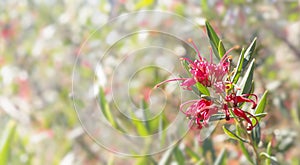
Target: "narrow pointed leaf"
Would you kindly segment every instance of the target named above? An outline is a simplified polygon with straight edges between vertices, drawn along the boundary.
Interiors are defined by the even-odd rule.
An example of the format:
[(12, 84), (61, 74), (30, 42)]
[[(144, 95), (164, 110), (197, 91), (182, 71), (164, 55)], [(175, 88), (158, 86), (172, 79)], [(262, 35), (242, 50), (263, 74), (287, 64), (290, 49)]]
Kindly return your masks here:
[(207, 138), (203, 141), (202, 148), (203, 150), (202, 155), (206, 155), (208, 152), (210, 156), (209, 158), (212, 160), (215, 160), (216, 158), (216, 152), (213, 141), (211, 138)]
[(253, 128), (253, 130), (251, 132), (251, 136), (253, 140), (255, 146), (257, 147), (261, 139), (261, 131), (259, 123)]
[(215, 162), (214, 161), (214, 165), (226, 165), (226, 154), (227, 154), (225, 149), (224, 147), (218, 156)]
[(253, 75), (254, 69), (254, 65), (255, 59), (253, 59), (248, 68), (240, 84), (239, 85), (240, 88), (242, 89), (238, 91), (239, 96), (240, 95), (243, 94), (247, 94), (251, 91), (252, 87)]
[(232, 81), (235, 85), (237, 83), (240, 77), (242, 70), (243, 67), (241, 66), (243, 66), (244, 56), (243, 57), (245, 50), (244, 48), (243, 48), (240, 54), (237, 65), (235, 72), (232, 79)]
[(104, 92), (102, 88), (100, 88), (99, 93), (99, 102), (101, 110), (105, 117), (108, 121), (113, 127), (118, 128), (118, 125), (113, 116), (113, 115), (110, 110), (109, 105), (106, 100)]
[(160, 115), (159, 116), (159, 126), (158, 126), (160, 134), (159, 132), (159, 141), (161, 146), (163, 146), (165, 144), (167, 135), (165, 129), (164, 131), (165, 127), (164, 120), (166, 120), (166, 118), (164, 114)]
[(250, 61), (254, 53), (256, 46), (256, 44), (257, 38), (254, 38), (252, 42), (246, 50), (244, 54), (243, 67), (244, 69)]
[[(211, 45), (214, 53), (217, 58), (220, 59), (222, 58), (226, 51), (223, 44), (222, 43), (214, 30), (210, 24), (206, 20), (206, 28), (207, 34), (209, 38), (210, 42)], [(219, 45), (220, 43), (220, 47)]]
[(153, 165), (157, 164), (155, 160), (150, 156), (142, 156), (144, 157), (140, 157), (136, 159), (137, 161), (133, 164), (136, 165), (143, 165), (148, 164)]
[(254, 80), (252, 80), (251, 85), (251, 87), (249, 93), (254, 93), (255, 88), (254, 84), (255, 86)]
[(2, 134), (1, 138), (0, 147), (0, 164), (3, 165), (7, 164), (8, 162), (8, 158), (11, 151), (12, 146), (11, 145), (12, 140), (15, 133), (16, 127), (16, 123), (12, 121), (8, 123), (5, 129)]
[(185, 165), (185, 159), (184, 155), (180, 149), (179, 149), (178, 145), (177, 145), (174, 150), (174, 155), (178, 165)]
[[(141, 102), (142, 106), (143, 116), (143, 120), (144, 122), (143, 123), (145, 126), (148, 132), (150, 132), (150, 123), (148, 119), (149, 119), (150, 112), (149, 111), (149, 106), (147, 102), (143, 99), (142, 104)], [(153, 119), (152, 121), (154, 121)]]
[[(254, 163), (251, 157), (249, 152), (246, 148), (244, 142), (240, 141), (239, 140), (239, 144), (242, 152), (247, 159), (251, 164), (255, 164)], [(239, 137), (241, 134), (241, 129), (237, 124), (236, 126), (236, 133)]]
[[(258, 105), (255, 110), (255, 114), (260, 114), (264, 113), (265, 108), (267, 103), (267, 99), (268, 91), (265, 91), (265, 92), (259, 102)], [(262, 117), (256, 117), (258, 121), (260, 121)]]
[(222, 42), (222, 40), (219, 40), (218, 47), (218, 53), (220, 58), (224, 57), (223, 56), (226, 52), (226, 51)]
[(197, 82), (196, 85), (197, 88), (201, 94), (208, 96), (210, 96), (210, 93), (207, 87), (203, 86), (201, 83)]
[(131, 119), (132, 124), (133, 122), (134, 127), (139, 135), (141, 136), (145, 136), (149, 135), (148, 129), (147, 128), (145, 124), (141, 120), (137, 118), (133, 111), (130, 111)]
[[(271, 140), (268, 144), (267, 149), (267, 154), (270, 155), (271, 155)], [(265, 164), (267, 165), (271, 165), (271, 163), (270, 159), (266, 159)]]
[[(265, 152), (261, 152), (260, 155), (260, 157), (264, 157), (270, 160), (270, 161), (274, 161), (271, 163), (273, 164), (277, 163), (275, 164), (279, 163), (278, 162), (276, 158), (277, 157), (272, 156)], [(274, 162), (274, 163), (273, 163), (273, 162)]]
[(254, 114), (255, 117), (260, 118), (264, 117), (268, 114), (266, 113), (260, 113), (258, 114)]
[(142, 1), (137, 1), (139, 2), (135, 4), (135, 10), (139, 10), (139, 9), (151, 6), (154, 2), (154, 0), (140, 0)]
[(135, 125), (138, 133), (140, 136), (145, 136), (149, 135), (148, 131), (145, 125), (141, 122), (134, 122)]
[(226, 115), (219, 113), (221, 114), (217, 113), (219, 114), (212, 115), (209, 119), (210, 122), (215, 121), (217, 121), (222, 120), (226, 118)]
[(174, 152), (174, 148), (175, 147), (171, 148), (165, 151), (162, 156), (158, 164), (159, 165), (164, 165), (169, 164), (172, 156), (173, 150)]
[(194, 152), (193, 150), (188, 147), (186, 147), (185, 150), (186, 154), (191, 158), (193, 162), (197, 162), (201, 160), (201, 157), (197, 154), (199, 153)]
[(222, 126), (223, 130), (225, 133), (226, 134), (231, 138), (233, 139), (247, 143), (247, 141), (241, 137), (237, 135), (228, 129), (224, 126), (223, 127)]
[(181, 60), (181, 64), (182, 64), (186, 71), (189, 75), (190, 76), (191, 75), (189, 71), (190, 67), (189, 68), (189, 63), (185, 60)]

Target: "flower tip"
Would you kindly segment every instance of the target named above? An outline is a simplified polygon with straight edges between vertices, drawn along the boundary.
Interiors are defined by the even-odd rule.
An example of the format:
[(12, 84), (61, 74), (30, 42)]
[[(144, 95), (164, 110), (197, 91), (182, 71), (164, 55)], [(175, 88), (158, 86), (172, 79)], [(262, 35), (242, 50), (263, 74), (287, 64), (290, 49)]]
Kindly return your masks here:
[(226, 115), (225, 120), (228, 121), (230, 120), (230, 116), (228, 115)]
[(236, 49), (240, 49), (240, 46), (238, 45), (236, 45), (232, 48)]
[(188, 42), (192, 43), (194, 41), (190, 38), (188, 38)]
[(154, 89), (158, 88), (163, 84), (161, 83), (157, 84), (152, 88)]

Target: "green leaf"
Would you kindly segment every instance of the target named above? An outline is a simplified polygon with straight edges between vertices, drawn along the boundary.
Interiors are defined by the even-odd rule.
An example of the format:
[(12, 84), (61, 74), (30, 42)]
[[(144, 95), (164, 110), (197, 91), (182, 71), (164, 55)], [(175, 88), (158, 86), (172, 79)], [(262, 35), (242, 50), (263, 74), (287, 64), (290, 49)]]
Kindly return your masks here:
[(179, 149), (178, 145), (177, 145), (174, 150), (174, 155), (176, 160), (178, 164), (179, 165), (185, 165), (185, 159), (184, 155), (180, 149)]
[(251, 138), (253, 139), (255, 147), (256, 146), (257, 147), (261, 139), (261, 131), (259, 123), (253, 128), (253, 130), (251, 132)]
[(173, 151), (174, 151), (174, 147), (173, 147), (169, 149), (164, 152), (158, 164), (159, 165), (165, 165), (170, 163)]
[(242, 68), (243, 64), (242, 66), (244, 59), (244, 55), (243, 57), (245, 50), (244, 48), (243, 48), (240, 54), (237, 65), (236, 69), (232, 78), (232, 82), (235, 84), (237, 83), (240, 77), (242, 70), (243, 66)]
[(138, 165), (143, 165), (147, 164), (148, 165), (148, 164), (153, 165), (157, 164), (154, 159), (150, 156), (144, 156), (142, 157), (136, 158), (136, 162), (133, 164)]
[(254, 93), (255, 88), (254, 84), (255, 86), (254, 81), (255, 80), (252, 80), (251, 85), (251, 87), (249, 93)]
[(201, 83), (197, 82), (196, 85), (197, 88), (201, 94), (208, 96), (210, 96), (210, 93), (207, 87), (203, 86)]
[[(150, 120), (147, 120), (150, 118), (148, 118), (150, 115), (148, 103), (143, 99), (141, 105), (142, 103), (143, 118), (144, 123), (143, 121), (143, 123), (145, 126), (148, 132), (150, 132)], [(153, 119), (152, 121), (154, 121)]]
[[(255, 114), (260, 114), (264, 113), (265, 108), (267, 103), (267, 99), (268, 91), (265, 91), (257, 106), (255, 110)], [(262, 117), (258, 117), (260, 116), (256, 117), (258, 121), (260, 121)], [(254, 122), (253, 120), (255, 119), (252, 119), (252, 123)]]
[(101, 110), (105, 117), (108, 121), (113, 127), (118, 128), (118, 125), (113, 116), (113, 115), (110, 110), (109, 105), (106, 100), (104, 92), (102, 88), (100, 86), (99, 95), (99, 101)]
[(222, 40), (219, 40), (218, 47), (218, 53), (220, 58), (224, 57), (223, 56), (226, 52), (226, 51), (223, 44)]
[(214, 163), (214, 165), (226, 165), (226, 151), (224, 147), (218, 156)]
[(248, 141), (241, 137), (237, 135), (228, 129), (223, 125), (223, 128), (222, 126), (224, 133), (225, 131), (225, 135), (226, 133), (230, 138), (240, 141), (247, 143), (248, 143)]
[(205, 12), (209, 11), (209, 7), (207, 1), (201, 1), (201, 9)]
[[(268, 144), (267, 149), (267, 154), (270, 155), (271, 155), (271, 140)], [(266, 159), (265, 164), (267, 165), (271, 165), (271, 163), (270, 159)]]
[(258, 118), (258, 117), (261, 118), (266, 116), (268, 114), (266, 113), (260, 113), (258, 114), (254, 114), (254, 116)]
[(161, 146), (163, 146), (165, 144), (167, 135), (166, 131), (163, 129), (166, 127), (164, 123), (164, 120), (167, 120), (165, 115), (164, 114), (160, 114), (162, 115), (159, 115), (159, 124), (158, 126), (160, 134), (159, 135), (159, 141)]
[(293, 118), (294, 122), (296, 125), (297, 126), (299, 127), (300, 125), (300, 109), (296, 107), (292, 109), (291, 112), (292, 120)]
[(198, 154), (188, 147), (185, 148), (186, 154), (190, 157), (191, 157), (193, 162), (197, 162), (201, 160), (201, 158)]
[(226, 115), (219, 113), (212, 115), (209, 119), (210, 122), (215, 121), (222, 120), (226, 118)]
[(205, 158), (205, 156), (209, 156), (211, 157), (207, 159), (215, 160), (216, 158), (216, 153), (215, 149), (214, 144), (211, 138), (206, 138), (203, 142), (202, 147), (203, 151), (202, 154)]
[(144, 125), (144, 121), (142, 121), (136, 117), (136, 116), (132, 110), (130, 113), (131, 117), (131, 121), (136, 129), (138, 134), (141, 136), (145, 136), (149, 135), (149, 132), (145, 124)]
[(253, 78), (254, 66), (255, 59), (253, 59), (248, 68), (240, 84), (239, 83), (239, 87), (242, 89), (237, 92), (239, 96), (240, 95), (243, 94), (247, 94), (251, 91)]
[(11, 145), (12, 140), (16, 129), (16, 123), (14, 121), (10, 121), (7, 125), (5, 129), (2, 134), (0, 146), (0, 164), (3, 165), (7, 164), (8, 158), (12, 148)]
[(243, 67), (244, 69), (250, 61), (254, 53), (255, 47), (256, 49), (256, 44), (257, 38), (255, 37), (252, 42), (246, 50), (244, 54)]
[[(275, 158), (277, 157), (271, 156), (267, 153), (265, 152), (261, 152), (260, 155), (260, 157), (264, 157), (270, 160), (271, 161), (273, 161), (275, 163), (278, 163), (277, 159)], [(270, 164), (271, 164), (271, 163), (270, 162)], [(272, 164), (273, 164), (273, 163), (272, 163)]]
[(206, 21), (206, 28), (207, 34), (209, 38), (210, 42), (211, 45), (214, 53), (216, 57), (220, 60), (222, 58), (226, 51), (223, 44), (212, 27), (209, 23), (210, 22)]
[(154, 2), (154, 0), (140, 0), (142, 1), (137, 1), (139, 2), (135, 4), (135, 10), (138, 10), (142, 8), (151, 6)]
[[(240, 141), (239, 140), (239, 144), (242, 152), (247, 159), (251, 164), (255, 164), (254, 163), (251, 157), (249, 152), (246, 148), (244, 142)], [(239, 137), (241, 134), (241, 129), (237, 124), (236, 129), (236, 133)]]
[(182, 64), (186, 71), (189, 75), (190, 77), (191, 75), (189, 71), (190, 67), (189, 68), (189, 63), (185, 60), (181, 60), (181, 64)]

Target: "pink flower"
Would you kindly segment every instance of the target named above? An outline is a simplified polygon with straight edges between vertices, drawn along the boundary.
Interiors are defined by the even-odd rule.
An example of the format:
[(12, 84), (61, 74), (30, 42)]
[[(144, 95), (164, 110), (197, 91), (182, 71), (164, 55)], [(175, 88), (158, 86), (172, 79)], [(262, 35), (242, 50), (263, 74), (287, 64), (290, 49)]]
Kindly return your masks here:
[[(191, 119), (191, 123), (194, 124), (196, 124), (196, 128), (200, 130), (203, 126), (207, 126), (209, 120), (212, 115), (217, 113), (218, 111), (218, 109), (217, 108), (213, 106), (213, 102), (205, 99), (202, 99), (198, 100), (193, 100), (183, 103), (180, 107), (180, 109), (187, 117)], [(189, 104), (189, 103), (193, 103), (192, 105), (188, 107), (186, 111), (182, 111), (184, 105)]]
[(211, 82), (209, 78), (210, 78), (210, 69), (209, 65), (211, 65), (205, 60), (203, 60), (201, 56), (199, 56), (200, 60), (196, 60), (192, 61), (190, 59), (186, 58), (181, 58), (186, 61), (189, 62), (190, 69), (189, 71), (193, 76), (193, 80), (194, 78), (195, 83), (198, 82), (207, 87), (209, 87), (211, 86)]
[(209, 62), (204, 58), (201, 55), (199, 50), (196, 46), (194, 42), (191, 40), (188, 41), (191, 42), (195, 49), (197, 53), (199, 59), (197, 59), (193, 61), (187, 58), (181, 58), (181, 59), (186, 61), (189, 63), (189, 67), (190, 67), (189, 71), (192, 76), (193, 77), (187, 78), (179, 78), (167, 80), (160, 83), (155, 86), (158, 87), (164, 83), (172, 81), (183, 81), (180, 85), (184, 87), (185, 89), (190, 90), (193, 88), (190, 88), (198, 82), (202, 84), (203, 86), (208, 87), (214, 87), (216, 93), (220, 93), (225, 92), (225, 88), (224, 79), (225, 75), (228, 74), (230, 64), (229, 60), (231, 59), (231, 56), (226, 55), (234, 49), (235, 49), (235, 47), (230, 49), (223, 57), (218, 64), (214, 64), (212, 58), (212, 52), (211, 50), (210, 57), (210, 62)]
[(190, 87), (193, 86), (196, 82), (194, 78), (187, 78), (184, 80), (183, 81), (180, 85), (184, 87), (185, 89), (189, 90), (193, 89)]

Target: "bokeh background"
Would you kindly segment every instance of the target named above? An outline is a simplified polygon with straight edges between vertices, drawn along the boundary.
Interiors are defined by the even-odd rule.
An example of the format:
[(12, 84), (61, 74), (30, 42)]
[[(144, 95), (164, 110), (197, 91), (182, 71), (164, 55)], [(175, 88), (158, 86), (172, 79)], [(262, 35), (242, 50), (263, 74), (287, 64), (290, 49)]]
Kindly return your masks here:
[[(300, 132), (300, 105), (299, 101), (300, 69), (300, 1), (294, 0), (214, 0), (210, 1), (178, 0), (164, 0), (160, 1), (150, 0), (133, 1), (123, 0), (90, 0), (86, 1), (76, 0), (50, 0), (46, 1), (30, 0), (26, 1), (10, 0), (1, 0), (0, 5), (0, 129), (2, 146), (12, 121), (16, 124), (16, 128), (9, 141), (9, 145), (2, 152), (0, 161), (7, 159), (8, 164), (158, 164), (213, 164), (220, 153), (226, 151), (226, 163), (245, 164), (245, 158), (235, 143), (227, 138), (218, 127), (209, 138), (200, 143), (196, 140), (193, 132), (188, 134), (175, 148), (155, 155), (133, 158), (119, 156), (100, 147), (90, 137), (85, 134), (74, 110), (72, 100), (72, 70), (81, 45), (95, 29), (99, 28), (110, 20), (122, 14), (142, 10), (156, 10), (172, 12), (182, 16), (197, 24), (202, 28), (206, 19), (210, 22), (224, 42), (227, 49), (235, 45), (247, 46), (256, 35), (258, 39), (255, 57), (257, 65), (255, 75), (256, 93), (262, 94), (264, 90), (269, 89), (268, 105), (266, 111), (269, 115), (261, 122), (262, 132), (262, 145), (272, 140), (272, 153), (280, 164), (299, 164)], [(103, 42), (110, 42), (111, 34), (107, 38), (103, 38)], [(82, 65), (88, 68), (90, 64), (83, 61)], [(95, 44), (92, 39), (86, 42), (91, 45)]]

